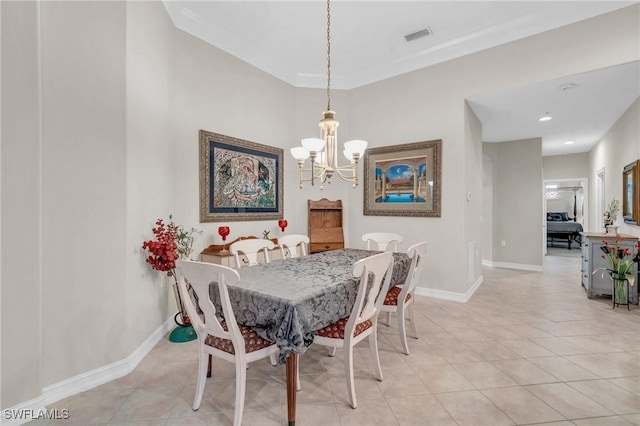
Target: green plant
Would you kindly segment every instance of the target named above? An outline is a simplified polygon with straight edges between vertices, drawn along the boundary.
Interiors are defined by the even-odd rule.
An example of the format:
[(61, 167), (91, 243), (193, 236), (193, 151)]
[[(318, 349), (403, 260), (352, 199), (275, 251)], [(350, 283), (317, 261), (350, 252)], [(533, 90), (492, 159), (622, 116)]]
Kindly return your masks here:
[(607, 226), (613, 225), (617, 217), (618, 211), (619, 213), (620, 204), (619, 200), (613, 199), (609, 204), (603, 216), (604, 225)]
[(635, 249), (635, 253), (627, 247), (622, 247), (619, 245), (620, 239), (616, 237), (615, 241), (615, 245), (609, 245), (608, 241), (604, 240), (601, 249), (603, 252), (602, 258), (608, 261), (609, 267), (605, 268), (599, 268), (595, 271), (604, 269), (609, 272), (609, 273), (613, 279), (623, 280), (627, 279), (632, 287), (634, 285), (633, 262), (640, 262), (640, 243), (636, 244)]
[(188, 259), (191, 254), (194, 240), (196, 234), (201, 235), (203, 232), (192, 227), (188, 232), (182, 225), (175, 225), (172, 219), (171, 214), (169, 217), (170, 221), (169, 228), (173, 229), (175, 237), (174, 238), (177, 246), (176, 250), (181, 260), (182, 259)]

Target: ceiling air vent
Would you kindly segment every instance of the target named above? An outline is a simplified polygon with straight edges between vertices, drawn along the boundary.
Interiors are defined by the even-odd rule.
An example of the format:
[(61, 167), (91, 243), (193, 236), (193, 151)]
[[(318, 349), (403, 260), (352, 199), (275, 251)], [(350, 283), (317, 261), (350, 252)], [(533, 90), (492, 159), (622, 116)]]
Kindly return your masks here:
[(426, 27), (426, 28), (404, 36), (407, 42), (413, 41), (413, 40), (431, 35), (432, 35), (432, 30), (428, 27)]

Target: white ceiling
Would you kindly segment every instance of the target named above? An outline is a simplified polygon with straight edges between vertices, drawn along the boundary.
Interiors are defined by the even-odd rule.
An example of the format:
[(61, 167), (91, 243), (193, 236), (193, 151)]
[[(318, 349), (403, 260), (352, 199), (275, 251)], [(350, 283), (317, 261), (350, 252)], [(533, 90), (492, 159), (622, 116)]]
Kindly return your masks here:
[[(470, 105), (482, 123), (483, 131), (483, 142), (499, 142), (541, 137), (543, 155), (557, 155), (573, 153), (588, 152), (594, 145), (640, 95), (640, 61), (534, 84), (503, 92), (468, 98)], [(547, 112), (552, 116), (552, 120), (541, 122), (537, 120)], [(572, 88), (565, 88), (568, 84), (576, 85)], [(564, 144), (572, 140), (574, 144)]]
[[(364, 1), (333, 0), (331, 4), (331, 88), (354, 88), (582, 20), (637, 3), (632, 1)], [(163, 1), (165, 7), (177, 27), (297, 87), (326, 88), (326, 2), (317, 0), (279, 1)], [(509, 93), (491, 94), (470, 99), (475, 112), (483, 123), (483, 139), (494, 142), (537, 137), (543, 137), (543, 155), (589, 151), (591, 147), (640, 94), (637, 63), (631, 66), (588, 74), (518, 89)], [(433, 31), (432, 35), (408, 43), (403, 36), (427, 27)], [(548, 111), (555, 117), (550, 122), (540, 123), (534, 118)], [(562, 91), (556, 88), (567, 81), (578, 84), (577, 89)], [(574, 139), (574, 145), (558, 143)]]

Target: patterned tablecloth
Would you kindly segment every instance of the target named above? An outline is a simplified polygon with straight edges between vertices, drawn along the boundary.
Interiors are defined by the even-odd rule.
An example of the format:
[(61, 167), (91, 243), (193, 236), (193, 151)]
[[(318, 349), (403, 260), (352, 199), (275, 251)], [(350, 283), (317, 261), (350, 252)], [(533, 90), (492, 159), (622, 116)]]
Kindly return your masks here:
[[(239, 269), (241, 280), (239, 286), (229, 286), (229, 293), (232, 305), (238, 323), (254, 328), (264, 338), (276, 342), (280, 349), (280, 363), (285, 363), (287, 355), (291, 352), (302, 354), (313, 341), (314, 332), (338, 320), (349, 316), (356, 296), (359, 280), (353, 278), (352, 271), (354, 262), (380, 252), (356, 249), (343, 249), (313, 254), (303, 257), (277, 261), (267, 264)], [(391, 285), (402, 284), (408, 272), (410, 260), (405, 253), (393, 253), (394, 263)], [(211, 299), (219, 308), (219, 296), (216, 284), (212, 283), (210, 290)]]

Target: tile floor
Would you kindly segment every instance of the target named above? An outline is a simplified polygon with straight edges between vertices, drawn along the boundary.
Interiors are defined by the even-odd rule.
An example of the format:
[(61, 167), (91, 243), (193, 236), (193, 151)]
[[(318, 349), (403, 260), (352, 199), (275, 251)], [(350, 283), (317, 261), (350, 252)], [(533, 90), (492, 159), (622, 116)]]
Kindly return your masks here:
[[(541, 425), (640, 425), (640, 310), (638, 306), (612, 309), (608, 298), (588, 299), (579, 284), (580, 259), (547, 256), (543, 273), (485, 268), (483, 284), (469, 302), (464, 304), (421, 297), (416, 298), (417, 320), (420, 340), (410, 339), (411, 356), (401, 354), (394, 326), (380, 326), (380, 349), (384, 380), (378, 383), (369, 373), (370, 359), (366, 342), (357, 349), (356, 386), (359, 405), (355, 410), (348, 407), (341, 355), (328, 358), (326, 348), (312, 347), (301, 359), (302, 391), (298, 393), (297, 425)], [(71, 419), (58, 422), (66, 424), (153, 425), (232, 425), (235, 389), (234, 368), (216, 359), (213, 379), (209, 379), (200, 411), (192, 411), (197, 360), (196, 342), (177, 344), (162, 340), (130, 375), (59, 402), (47, 408), (69, 409)], [(253, 364), (248, 371), (247, 393), (243, 425), (285, 425), (287, 417), (284, 367), (272, 367), (266, 361)]]

